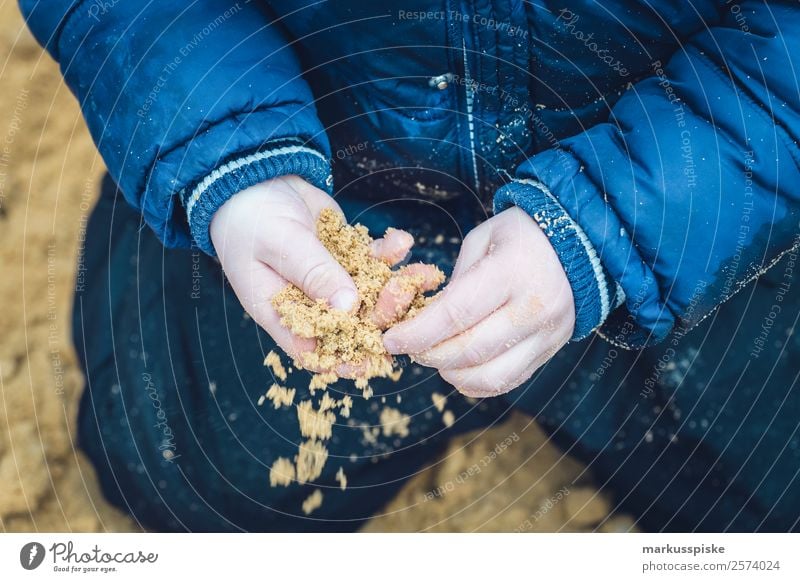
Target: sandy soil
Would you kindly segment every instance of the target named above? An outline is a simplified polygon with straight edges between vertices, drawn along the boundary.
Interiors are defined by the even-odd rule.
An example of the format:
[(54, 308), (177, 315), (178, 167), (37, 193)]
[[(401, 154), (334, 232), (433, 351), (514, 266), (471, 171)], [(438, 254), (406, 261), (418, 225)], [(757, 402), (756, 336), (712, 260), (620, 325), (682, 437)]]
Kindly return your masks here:
[[(0, 219), (0, 296), (4, 307), (0, 312), (0, 527), (4, 531), (126, 531), (136, 526), (104, 501), (99, 492), (91, 466), (74, 448), (74, 419), (83, 381), (69, 340), (70, 308), (74, 286), (76, 257), (82, 227), (94, 201), (103, 167), (79, 114), (77, 104), (63, 84), (56, 65), (41, 50), (24, 27), (14, 1), (0, 0)], [(408, 484), (380, 518), (371, 521), (366, 530), (509, 531), (591, 530), (609, 513), (607, 500), (595, 492), (580, 465), (551, 446), (531, 420), (517, 414), (505, 425), (480, 436), (467, 435), (453, 442), (441, 461)], [(602, 526), (604, 530), (625, 530), (632, 521), (617, 515)], [(520, 438), (492, 457), (491, 450), (511, 433)]]

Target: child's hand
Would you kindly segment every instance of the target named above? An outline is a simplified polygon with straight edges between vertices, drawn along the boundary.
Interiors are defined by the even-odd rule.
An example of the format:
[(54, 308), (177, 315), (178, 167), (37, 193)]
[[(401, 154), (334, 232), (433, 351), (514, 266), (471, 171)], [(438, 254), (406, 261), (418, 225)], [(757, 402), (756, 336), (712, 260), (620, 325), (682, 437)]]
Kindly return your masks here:
[(384, 337), (384, 345), (393, 354), (408, 353), (418, 362), (438, 369), (442, 377), (466, 395), (480, 397), (499, 395), (519, 386), (564, 345), (573, 333), (575, 315), (571, 288), (557, 256), (545, 235), (531, 217), (518, 208), (511, 208), (495, 216), (471, 231), (464, 241), (449, 284), (436, 299), (417, 316), (388, 330)]
[[(332, 208), (341, 213), (341, 209), (330, 196), (296, 176), (285, 176), (256, 185), (234, 195), (215, 213), (210, 226), (210, 235), (227, 278), (244, 308), (290, 356), (302, 360), (301, 354), (315, 349), (315, 340), (297, 337), (280, 324), (280, 317), (271, 305), (271, 298), (291, 282), (313, 299), (323, 298), (333, 307), (345, 310), (356, 309), (358, 301), (356, 288), (350, 276), (319, 241), (316, 232), (316, 220), (323, 208)], [(373, 255), (392, 265), (400, 261), (407, 255), (414, 239), (406, 232), (393, 229), (383, 238), (373, 242)]]

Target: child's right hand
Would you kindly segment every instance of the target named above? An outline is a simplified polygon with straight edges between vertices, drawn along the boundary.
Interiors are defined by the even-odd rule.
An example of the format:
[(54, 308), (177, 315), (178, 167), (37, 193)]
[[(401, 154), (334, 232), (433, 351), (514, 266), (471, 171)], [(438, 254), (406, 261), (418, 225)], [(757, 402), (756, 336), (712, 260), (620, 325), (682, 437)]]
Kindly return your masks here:
[[(341, 213), (340, 207), (329, 195), (296, 176), (284, 176), (264, 182), (237, 193), (215, 213), (210, 226), (210, 235), (226, 276), (243, 307), (260, 326), (265, 329), (281, 348), (294, 358), (315, 348), (315, 340), (298, 337), (280, 324), (280, 317), (271, 305), (271, 298), (291, 282), (313, 299), (323, 298), (333, 307), (350, 311), (357, 307), (358, 299), (355, 286), (350, 276), (319, 241), (316, 232), (316, 220), (323, 208), (331, 208)], [(385, 237), (372, 242), (373, 255), (392, 265), (400, 261), (407, 255), (413, 243), (412, 235), (400, 230), (390, 230)], [(378, 308), (385, 309), (387, 321), (396, 316), (397, 306), (384, 300)]]

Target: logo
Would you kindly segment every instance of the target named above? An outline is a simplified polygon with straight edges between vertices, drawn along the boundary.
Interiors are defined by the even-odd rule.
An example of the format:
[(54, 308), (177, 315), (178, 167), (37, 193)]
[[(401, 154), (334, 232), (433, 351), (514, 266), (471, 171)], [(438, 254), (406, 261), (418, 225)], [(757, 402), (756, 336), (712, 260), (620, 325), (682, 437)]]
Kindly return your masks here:
[(23, 568), (27, 570), (33, 570), (41, 565), (45, 557), (45, 549), (43, 545), (37, 542), (29, 542), (23, 546), (20, 552), (20, 562)]

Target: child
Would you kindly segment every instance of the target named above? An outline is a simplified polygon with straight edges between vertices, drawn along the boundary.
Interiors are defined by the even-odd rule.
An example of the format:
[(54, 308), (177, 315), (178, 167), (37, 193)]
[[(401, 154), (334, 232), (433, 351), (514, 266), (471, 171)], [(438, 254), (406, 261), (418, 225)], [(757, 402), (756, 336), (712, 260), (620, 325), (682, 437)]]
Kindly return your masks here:
[[(75, 296), (75, 339), (88, 381), (79, 421), (81, 444), (96, 465), (105, 494), (148, 528), (164, 530), (346, 530), (358, 527), (454, 433), (496, 422), (510, 406), (531, 412), (567, 451), (578, 456), (646, 530), (794, 530), (800, 519), (800, 463), (795, 324), (800, 298), (792, 287), (798, 241), (800, 165), (800, 10), (795, 1), (715, 0), (675, 4), (566, 0), (562, 3), (394, 3), (200, 0), (189, 4), (20, 0), (30, 28), (61, 66), (114, 181), (107, 181), (86, 235), (85, 284)], [(346, 380), (328, 390), (356, 395), (350, 420), (338, 419), (321, 476), (313, 483), (269, 488), (269, 468), (281, 457), (292, 459), (301, 441), (294, 412), (254, 404), (274, 379), (261, 362), (277, 346), (294, 356), (311, 346), (282, 327), (269, 299), (289, 282), (343, 310), (355, 303), (353, 282), (315, 238), (314, 219), (327, 206), (381, 235), (392, 225), (415, 235), (414, 257), (453, 271), (440, 298), (414, 318), (385, 332), (387, 350), (413, 356), (399, 382), (374, 381), (375, 398), (365, 402)], [(411, 418), (405, 431), (374, 434), (384, 407)], [(402, 235), (379, 243), (392, 261), (404, 253), (409, 240)], [(448, 429), (433, 405), (434, 393), (445, 395), (456, 422)], [(283, 383), (307, 398), (308, 373), (294, 370)], [(298, 508), (317, 487), (325, 500), (308, 518)], [(345, 491), (335, 477), (340, 467), (348, 477)], [(119, 205), (115, 183), (131, 207)]]

